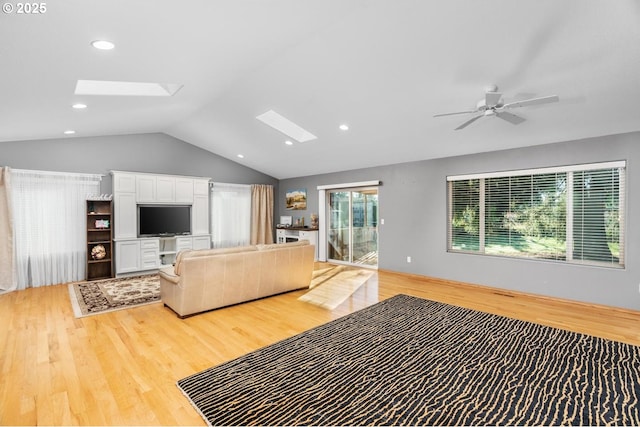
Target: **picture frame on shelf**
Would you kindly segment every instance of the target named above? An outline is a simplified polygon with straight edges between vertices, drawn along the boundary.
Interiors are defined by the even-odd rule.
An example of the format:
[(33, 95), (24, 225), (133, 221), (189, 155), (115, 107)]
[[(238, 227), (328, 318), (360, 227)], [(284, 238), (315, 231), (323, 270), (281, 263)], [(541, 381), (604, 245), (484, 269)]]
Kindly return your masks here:
[(109, 229), (110, 225), (110, 221), (107, 219), (96, 219), (95, 222), (95, 228), (98, 229)]

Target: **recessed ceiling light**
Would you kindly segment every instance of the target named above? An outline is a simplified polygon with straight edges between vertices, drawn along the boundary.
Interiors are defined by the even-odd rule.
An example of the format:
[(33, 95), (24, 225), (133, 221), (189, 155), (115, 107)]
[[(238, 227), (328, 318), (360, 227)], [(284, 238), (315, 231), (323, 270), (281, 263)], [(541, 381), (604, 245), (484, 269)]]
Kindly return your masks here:
[(240, 158), (244, 158), (244, 155), (242, 154), (238, 154), (237, 157)]
[(63, 134), (70, 135), (75, 134), (75, 131), (73, 130), (67, 130), (63, 132), (65, 133)]
[(277, 130), (299, 142), (304, 142), (317, 139), (317, 137), (291, 121), (288, 119), (272, 110), (270, 110), (256, 117), (259, 120)]
[(83, 109), (87, 108), (87, 104), (77, 103), (72, 105), (72, 108), (77, 109)]
[(345, 131), (349, 130), (349, 126), (345, 124), (341, 124), (338, 128), (342, 130)]
[(89, 80), (78, 80), (76, 86), (75, 95), (101, 95), (124, 96), (173, 96), (182, 88), (183, 84), (176, 84), (168, 83), (168, 84), (149, 82), (133, 82), (111, 81)]
[(103, 40), (96, 40), (91, 42), (91, 44), (94, 48), (102, 50), (110, 50), (114, 48), (115, 44), (109, 41)]
[(285, 143), (287, 145), (293, 145), (293, 142), (289, 140), (286, 140)]

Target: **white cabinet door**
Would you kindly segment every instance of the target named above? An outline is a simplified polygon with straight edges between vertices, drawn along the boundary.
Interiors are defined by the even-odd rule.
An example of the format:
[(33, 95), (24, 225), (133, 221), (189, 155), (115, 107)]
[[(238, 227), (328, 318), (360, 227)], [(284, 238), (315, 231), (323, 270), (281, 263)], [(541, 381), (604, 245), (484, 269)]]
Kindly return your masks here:
[(189, 178), (175, 178), (175, 203), (193, 204), (194, 188), (194, 180)]
[(136, 195), (138, 203), (152, 203), (156, 201), (156, 176), (140, 175), (136, 175)]
[(114, 193), (123, 193), (121, 192), (135, 193), (136, 189), (136, 175), (127, 173), (113, 172), (113, 185)]
[(203, 179), (195, 179), (194, 182), (194, 194), (199, 195), (207, 195), (208, 197), (209, 191), (209, 180)]
[(162, 203), (164, 202), (171, 203), (175, 202), (176, 196), (176, 180), (174, 177), (166, 176), (160, 176), (160, 175), (156, 177), (156, 196), (155, 201)]
[(300, 231), (299, 234), (299, 239), (304, 240), (308, 240), (310, 244), (315, 246), (315, 260), (318, 260), (318, 253), (319, 255), (318, 246), (318, 231)]
[(191, 239), (193, 240), (192, 249), (196, 250), (209, 249), (210, 249), (210, 236), (206, 235), (208, 236), (195, 236)]
[(116, 193), (114, 197), (114, 229), (115, 233), (114, 238), (116, 239), (137, 238), (137, 209), (135, 193)]
[(310, 244), (315, 245), (317, 244), (317, 231), (300, 231), (299, 234), (299, 239), (302, 240), (308, 240)]
[(194, 201), (192, 207), (192, 234), (196, 235), (199, 234), (209, 234), (209, 200), (208, 195), (194, 195)]
[(116, 242), (116, 274), (140, 271), (140, 240), (133, 240), (131, 241), (124, 241)]

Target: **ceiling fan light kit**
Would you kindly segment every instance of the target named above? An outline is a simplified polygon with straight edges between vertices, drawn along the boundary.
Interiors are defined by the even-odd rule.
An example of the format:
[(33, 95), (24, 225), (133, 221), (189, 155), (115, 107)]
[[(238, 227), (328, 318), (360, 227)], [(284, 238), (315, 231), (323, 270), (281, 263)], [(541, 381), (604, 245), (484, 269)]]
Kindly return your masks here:
[(452, 115), (480, 113), (478, 115), (470, 119), (458, 126), (455, 130), (461, 130), (482, 117), (497, 117), (515, 125), (522, 123), (525, 119), (505, 110), (516, 108), (551, 103), (559, 101), (559, 97), (554, 95), (512, 102), (505, 104), (502, 98), (502, 93), (498, 91), (498, 87), (494, 85), (486, 87), (485, 98), (478, 101), (475, 110), (454, 112), (437, 114), (433, 117), (440, 117)]

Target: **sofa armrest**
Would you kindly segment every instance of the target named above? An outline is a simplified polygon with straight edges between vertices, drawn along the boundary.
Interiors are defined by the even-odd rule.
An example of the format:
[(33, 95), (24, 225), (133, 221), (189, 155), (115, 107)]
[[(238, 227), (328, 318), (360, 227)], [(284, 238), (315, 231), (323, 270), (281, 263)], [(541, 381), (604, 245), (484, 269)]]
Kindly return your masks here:
[(175, 284), (179, 284), (178, 283), (181, 277), (175, 274), (173, 266), (162, 269), (158, 271), (161, 278), (167, 279), (166, 280)]

